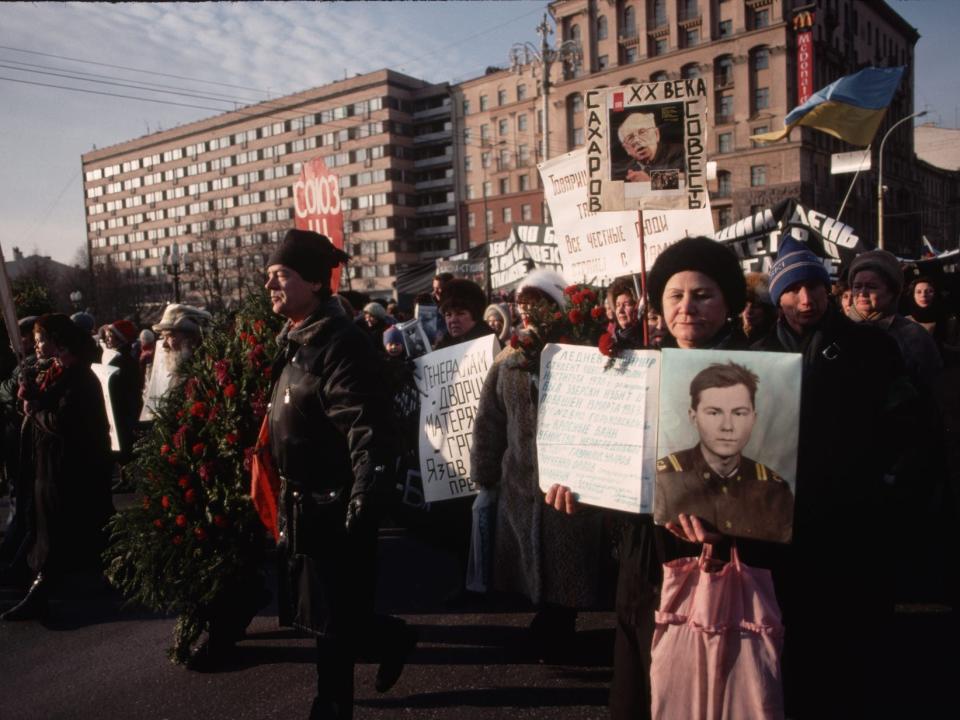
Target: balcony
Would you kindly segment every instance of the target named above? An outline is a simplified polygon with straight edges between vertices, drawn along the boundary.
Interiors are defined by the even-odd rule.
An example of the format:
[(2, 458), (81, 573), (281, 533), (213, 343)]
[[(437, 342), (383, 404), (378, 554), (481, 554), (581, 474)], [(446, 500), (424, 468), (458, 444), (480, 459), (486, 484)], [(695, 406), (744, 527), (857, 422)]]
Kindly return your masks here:
[(424, 120), (445, 117), (449, 117), (451, 113), (451, 104), (448, 102), (440, 106), (426, 109), (415, 112), (412, 117), (414, 121)]
[(419, 170), (424, 169), (436, 168), (448, 166), (452, 166), (452, 155), (441, 155), (419, 159), (414, 161), (414, 168)]
[(414, 145), (424, 145), (441, 142), (452, 142), (452, 130), (443, 130), (434, 132), (417, 135), (413, 138)]
[(454, 177), (446, 177), (442, 178), (418, 182), (413, 186), (416, 191), (423, 191), (437, 189), (448, 189), (453, 187), (454, 183)]
[(414, 232), (414, 236), (419, 238), (434, 237), (440, 237), (446, 235), (451, 235), (456, 233), (456, 224), (447, 224), (449, 225), (434, 226), (418, 228)]
[(418, 206), (415, 213), (419, 216), (442, 213), (443, 214), (449, 214), (455, 211), (456, 203), (451, 201)]

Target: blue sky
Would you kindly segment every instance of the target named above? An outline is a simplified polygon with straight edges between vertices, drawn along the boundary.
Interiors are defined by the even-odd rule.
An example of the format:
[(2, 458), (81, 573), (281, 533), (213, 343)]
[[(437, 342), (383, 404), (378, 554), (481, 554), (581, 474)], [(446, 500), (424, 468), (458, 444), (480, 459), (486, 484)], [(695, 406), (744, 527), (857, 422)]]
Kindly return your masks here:
[[(83, 83), (54, 74), (92, 73), (112, 82), (139, 85), (154, 83), (205, 96), (213, 94), (245, 104), (319, 85), (350, 75), (388, 67), (428, 80), (456, 82), (480, 75), (488, 65), (507, 66), (510, 46), (517, 41), (537, 41), (535, 30), (547, 2), (514, 0), (458, 2), (248, 3), (0, 4), (0, 187), (0, 242), (8, 258), (14, 245), (72, 263), (85, 241), (80, 155), (95, 146), (101, 147), (214, 114), (211, 110), (181, 107), (31, 85), (13, 80), (86, 88), (129, 95), (150, 96), (141, 89)], [(960, 75), (953, 70), (955, 34), (960, 25), (960, 3), (953, 0), (892, 0), (891, 6), (918, 28), (922, 36), (917, 48), (916, 106), (931, 110), (930, 118), (945, 127), (956, 127), (960, 110)], [(233, 104), (189, 97), (152, 95), (170, 101), (229, 109)], [(172, 77), (136, 72), (132, 69), (168, 74)]]

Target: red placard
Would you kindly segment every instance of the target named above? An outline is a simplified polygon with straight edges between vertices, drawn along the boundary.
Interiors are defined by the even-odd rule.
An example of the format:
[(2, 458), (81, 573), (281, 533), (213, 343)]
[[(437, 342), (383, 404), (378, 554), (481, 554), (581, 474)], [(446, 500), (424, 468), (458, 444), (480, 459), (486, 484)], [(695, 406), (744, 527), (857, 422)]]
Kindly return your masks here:
[[(314, 158), (304, 164), (300, 177), (293, 187), (295, 218), (295, 228), (317, 232), (328, 237), (336, 248), (343, 249), (343, 216), (340, 198), (338, 176), (328, 170), (322, 158)], [(335, 292), (339, 285), (342, 266), (337, 266), (331, 274), (331, 287)]]
[(810, 31), (801, 33), (798, 38), (798, 56), (797, 60), (798, 74), (798, 105), (803, 103), (814, 93), (813, 68), (813, 35)]

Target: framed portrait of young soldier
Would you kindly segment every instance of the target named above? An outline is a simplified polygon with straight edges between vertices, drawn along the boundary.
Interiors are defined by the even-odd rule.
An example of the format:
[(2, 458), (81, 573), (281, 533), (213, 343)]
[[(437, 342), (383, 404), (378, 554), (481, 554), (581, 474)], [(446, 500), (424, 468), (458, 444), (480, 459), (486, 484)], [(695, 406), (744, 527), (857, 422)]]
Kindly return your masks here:
[(792, 540), (800, 402), (801, 362), (799, 354), (667, 349), (663, 351), (654, 506), (654, 521), (660, 525), (677, 520), (680, 513), (698, 516), (707, 526), (725, 535), (786, 543)]

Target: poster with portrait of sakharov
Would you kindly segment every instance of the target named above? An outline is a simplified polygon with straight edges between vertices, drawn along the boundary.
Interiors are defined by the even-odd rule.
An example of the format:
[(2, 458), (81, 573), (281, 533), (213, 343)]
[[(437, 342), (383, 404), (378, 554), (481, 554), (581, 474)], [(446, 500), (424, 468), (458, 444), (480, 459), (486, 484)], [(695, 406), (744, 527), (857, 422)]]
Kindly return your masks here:
[(589, 186), (589, 211), (594, 212), (644, 210), (703, 209), (709, 207), (706, 177), (707, 84), (703, 77), (682, 80), (639, 84), (588, 91), (585, 105)]

